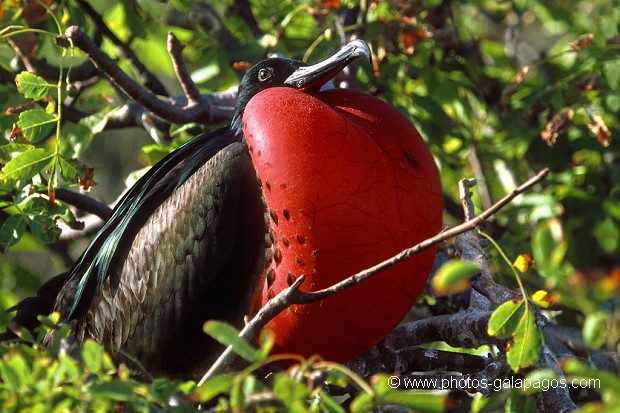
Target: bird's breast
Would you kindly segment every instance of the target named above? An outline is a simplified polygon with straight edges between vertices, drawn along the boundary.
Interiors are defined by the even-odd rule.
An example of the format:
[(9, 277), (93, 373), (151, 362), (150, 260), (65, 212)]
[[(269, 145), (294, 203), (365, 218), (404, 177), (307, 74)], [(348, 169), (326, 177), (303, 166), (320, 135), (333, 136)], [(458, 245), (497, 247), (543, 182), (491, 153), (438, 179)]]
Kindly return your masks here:
[[(441, 189), (437, 169), (426, 145), (411, 123), (392, 107), (369, 95), (353, 91), (337, 90), (312, 95), (292, 89), (276, 88), (262, 91), (250, 101), (244, 114), (245, 136), (261, 182), (269, 213), (272, 245), (269, 256), (263, 302), (281, 291), (302, 274), (307, 276), (302, 288), (309, 291), (325, 288), (383, 260), (439, 231), (441, 224)], [(425, 284), (434, 256), (432, 249), (379, 275), (367, 282), (321, 303), (292, 307), (270, 323), (276, 334), (276, 341), (281, 348), (309, 355), (315, 352), (329, 358), (343, 360), (364, 351), (397, 325), (412, 305)], [(328, 341), (319, 337), (333, 337)]]

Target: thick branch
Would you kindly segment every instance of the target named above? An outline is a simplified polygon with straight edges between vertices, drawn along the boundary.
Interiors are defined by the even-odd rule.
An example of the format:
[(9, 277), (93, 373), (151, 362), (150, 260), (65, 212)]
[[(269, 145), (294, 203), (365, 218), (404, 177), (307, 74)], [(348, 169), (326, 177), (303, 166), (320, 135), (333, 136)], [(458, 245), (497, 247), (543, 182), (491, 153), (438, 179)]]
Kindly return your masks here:
[[(512, 291), (496, 283), (492, 277), (486, 261), (486, 256), (480, 244), (480, 239), (475, 232), (471, 231), (463, 234), (459, 237), (463, 260), (475, 262), (479, 264), (481, 268), (480, 274), (472, 280), (472, 288), (497, 305), (517, 297)], [(561, 412), (573, 411), (577, 407), (571, 399), (567, 389), (557, 386), (536, 394), (536, 405), (538, 410), (542, 412), (556, 411)], [(536, 364), (537, 368), (552, 369), (559, 377), (563, 377), (563, 373), (558, 366), (557, 358), (545, 342), (540, 358)], [(460, 184), (462, 201), (466, 217), (473, 220), (474, 213), (469, 190), (473, 182), (463, 180)], [(536, 306), (531, 306), (538, 327), (542, 330), (547, 323), (547, 319), (541, 314)]]
[(111, 216), (112, 210), (109, 206), (85, 195), (64, 189), (56, 189), (56, 198), (81, 210), (95, 215), (104, 220), (108, 219)]

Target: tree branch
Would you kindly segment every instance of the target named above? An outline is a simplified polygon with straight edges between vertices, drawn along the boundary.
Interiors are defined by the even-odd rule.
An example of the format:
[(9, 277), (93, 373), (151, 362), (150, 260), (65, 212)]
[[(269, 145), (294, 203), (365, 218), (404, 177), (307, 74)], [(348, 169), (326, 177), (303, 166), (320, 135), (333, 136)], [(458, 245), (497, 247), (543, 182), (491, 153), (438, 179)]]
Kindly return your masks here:
[(82, 211), (88, 212), (97, 216), (103, 220), (107, 220), (112, 214), (112, 209), (108, 205), (83, 194), (60, 188), (55, 191), (57, 199), (75, 207)]
[(114, 44), (119, 48), (123, 57), (127, 58), (138, 77), (147, 88), (157, 95), (168, 96), (166, 89), (156, 76), (150, 71), (146, 67), (138, 58), (132, 49), (129, 47), (114, 34), (105, 23), (103, 19), (89, 3), (83, 0), (77, 0), (80, 6), (91, 18), (99, 30)]
[(173, 123), (184, 124), (195, 122), (201, 124), (212, 124), (221, 119), (229, 117), (230, 107), (223, 108), (213, 105), (209, 97), (201, 98), (199, 103), (193, 105), (189, 103), (183, 107), (179, 107), (172, 104), (176, 100), (166, 101), (162, 100), (152, 93), (145, 90), (135, 81), (128, 76), (118, 67), (117, 63), (97, 47), (91, 39), (76, 26), (70, 26), (64, 34), (72, 41), (75, 46), (84, 51), (96, 67), (109, 79), (111, 83), (155, 115)]
[(182, 54), (184, 47), (173, 33), (169, 31), (167, 43), (168, 51), (172, 59), (174, 70), (178, 80), (183, 89), (184, 92), (188, 99), (188, 105), (194, 105), (200, 103), (200, 93), (198, 88), (191, 78), (190, 74), (185, 64)]

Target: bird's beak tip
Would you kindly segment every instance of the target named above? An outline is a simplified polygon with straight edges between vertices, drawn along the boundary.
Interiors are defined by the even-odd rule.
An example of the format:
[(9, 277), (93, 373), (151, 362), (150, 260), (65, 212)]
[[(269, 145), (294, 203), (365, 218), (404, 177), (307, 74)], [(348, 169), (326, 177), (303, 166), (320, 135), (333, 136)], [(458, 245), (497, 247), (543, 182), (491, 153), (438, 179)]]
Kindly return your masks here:
[(348, 43), (346, 47), (352, 47), (352, 56), (359, 57), (366, 57), (372, 64), (372, 53), (370, 48), (366, 41), (360, 39), (356, 39)]
[(315, 89), (321, 86), (351, 62), (359, 57), (365, 57), (372, 61), (372, 54), (369, 46), (363, 39), (355, 39), (347, 44), (338, 52), (329, 58), (321, 62), (311, 66), (302, 66), (286, 79), (285, 84), (303, 90)]

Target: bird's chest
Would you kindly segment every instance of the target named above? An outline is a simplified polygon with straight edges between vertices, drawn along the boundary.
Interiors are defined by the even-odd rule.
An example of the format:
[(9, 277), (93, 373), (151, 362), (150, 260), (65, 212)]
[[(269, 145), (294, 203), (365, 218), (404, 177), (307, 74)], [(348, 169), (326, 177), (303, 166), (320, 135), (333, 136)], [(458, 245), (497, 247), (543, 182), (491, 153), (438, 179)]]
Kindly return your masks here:
[[(303, 274), (307, 277), (301, 288), (308, 291), (325, 288), (383, 260), (439, 230), (441, 219), (441, 188), (432, 158), (414, 127), (392, 108), (371, 96), (349, 91), (336, 91), (319, 98), (297, 91), (270, 89), (256, 96), (246, 108), (244, 133), (262, 185), (270, 227), (263, 304)], [(339, 329), (345, 324), (353, 336), (373, 323), (378, 325), (398, 323), (423, 286), (433, 257), (428, 254), (420, 262), (424, 276), (412, 276), (414, 264), (410, 263), (322, 303), (292, 307), (272, 322), (271, 326), (285, 335), (306, 327), (304, 319), (329, 331)], [(367, 307), (383, 306), (376, 318)]]

